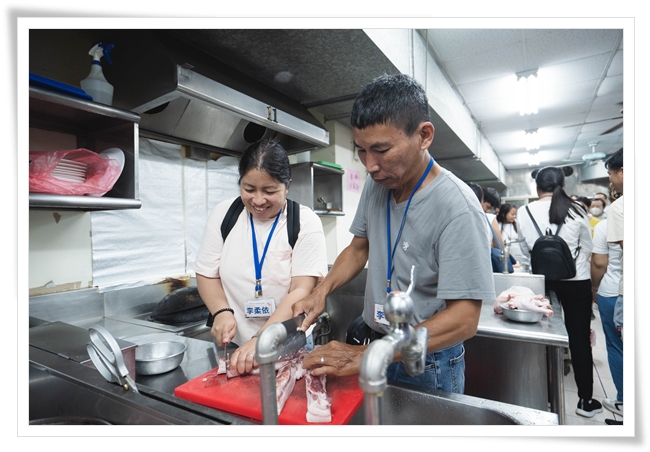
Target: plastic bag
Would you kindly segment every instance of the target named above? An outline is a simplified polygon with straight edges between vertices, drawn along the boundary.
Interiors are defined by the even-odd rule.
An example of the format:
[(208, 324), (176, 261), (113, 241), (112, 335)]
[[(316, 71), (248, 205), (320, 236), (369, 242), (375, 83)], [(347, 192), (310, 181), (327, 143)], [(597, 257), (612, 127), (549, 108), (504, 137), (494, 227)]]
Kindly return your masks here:
[[(29, 192), (68, 195), (102, 195), (111, 190), (122, 172), (121, 163), (114, 159), (103, 158), (98, 154), (88, 149), (80, 148), (81, 149), (35, 152), (30, 152), (29, 177)], [(64, 157), (69, 160), (87, 164), (87, 174), (85, 182), (78, 182), (57, 178), (51, 174)]]

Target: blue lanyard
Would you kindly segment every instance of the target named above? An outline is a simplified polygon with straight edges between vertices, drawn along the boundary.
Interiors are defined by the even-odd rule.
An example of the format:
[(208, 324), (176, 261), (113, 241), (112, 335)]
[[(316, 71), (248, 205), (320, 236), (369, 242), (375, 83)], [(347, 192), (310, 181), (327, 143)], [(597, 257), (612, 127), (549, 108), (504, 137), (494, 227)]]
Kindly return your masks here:
[(391, 285), (392, 263), (396, 249), (398, 243), (404, 226), (406, 216), (412, 199), (414, 195), (420, 187), (433, 165), (434, 160), (431, 156), (428, 166), (413, 190), (408, 200), (402, 219), (399, 231), (391, 251), (391, 239), (390, 216), (390, 204), (392, 189), (388, 190), (387, 201), (387, 253), (388, 257), (387, 274), (387, 293), (390, 293), (391, 289)]
[(250, 223), (251, 225), (254, 260), (255, 268), (256, 286), (255, 284), (256, 297), (262, 296), (261, 276), (263, 263), (272, 237), (282, 212), (282, 208), (277, 216), (267, 239), (261, 261), (259, 259), (258, 249), (252, 214), (249, 214)]

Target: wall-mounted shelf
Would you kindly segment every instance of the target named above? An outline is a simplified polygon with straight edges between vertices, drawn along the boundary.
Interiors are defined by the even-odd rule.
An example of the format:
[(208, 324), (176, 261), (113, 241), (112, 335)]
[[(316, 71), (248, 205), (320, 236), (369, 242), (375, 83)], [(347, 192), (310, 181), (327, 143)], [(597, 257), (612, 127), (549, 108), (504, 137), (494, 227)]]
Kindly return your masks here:
[(344, 215), (343, 209), (342, 188), (344, 171), (339, 169), (313, 162), (303, 162), (291, 165), (292, 177), (292, 181), (288, 197), (291, 199), (309, 207), (318, 215), (323, 216), (340, 216)]
[(74, 196), (53, 194), (29, 193), (30, 209), (63, 210), (80, 210), (84, 211), (101, 210), (136, 209), (142, 207), (138, 195), (138, 176), (137, 165), (140, 116), (132, 112), (114, 108), (110, 106), (35, 87), (30, 87), (29, 120), (30, 128), (69, 134), (76, 137), (78, 148), (85, 148), (99, 153), (109, 148), (116, 147), (124, 151), (125, 161), (122, 173), (111, 190), (104, 197)]

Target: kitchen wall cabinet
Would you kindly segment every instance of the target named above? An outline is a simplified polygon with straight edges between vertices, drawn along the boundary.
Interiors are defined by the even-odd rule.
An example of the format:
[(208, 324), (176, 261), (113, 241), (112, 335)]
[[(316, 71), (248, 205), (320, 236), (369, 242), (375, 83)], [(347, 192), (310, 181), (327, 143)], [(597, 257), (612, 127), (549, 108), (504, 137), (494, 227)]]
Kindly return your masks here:
[(142, 206), (138, 196), (138, 148), (140, 116), (132, 112), (115, 108), (110, 106), (35, 87), (30, 87), (29, 112), (29, 124), (31, 128), (67, 134), (76, 137), (76, 148), (85, 148), (99, 153), (114, 146), (124, 151), (125, 159), (123, 171), (111, 191), (102, 197), (78, 196), (30, 193), (29, 198), (30, 209), (91, 211), (98, 210), (137, 209)]
[(288, 197), (293, 200), (309, 207), (318, 215), (322, 216), (331, 215), (344, 215), (343, 206), (342, 188), (344, 171), (339, 169), (315, 162), (304, 162), (291, 165), (292, 181)]

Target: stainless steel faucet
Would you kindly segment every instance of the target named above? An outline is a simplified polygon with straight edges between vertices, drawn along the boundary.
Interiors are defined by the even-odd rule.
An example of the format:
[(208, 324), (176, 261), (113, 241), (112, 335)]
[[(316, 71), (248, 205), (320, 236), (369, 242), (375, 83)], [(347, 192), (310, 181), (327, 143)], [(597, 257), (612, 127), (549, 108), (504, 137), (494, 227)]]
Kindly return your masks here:
[(523, 239), (518, 239), (516, 240), (504, 240), (504, 248), (502, 253), (503, 271), (504, 274), (508, 274), (508, 263), (510, 252), (510, 248), (513, 243), (518, 243), (526, 241)]
[(366, 424), (373, 425), (381, 425), (381, 398), (387, 386), (386, 370), (397, 353), (401, 353), (406, 371), (412, 376), (418, 376), (423, 373), (429, 338), (429, 331), (425, 328), (420, 328), (416, 330), (410, 325), (414, 315), (413, 301), (410, 296), (413, 287), (414, 277), (414, 266), (411, 270), (411, 282), (406, 292), (394, 291), (388, 294), (384, 303), (384, 314), (390, 325), (390, 332), (380, 340), (373, 341), (364, 353), (361, 364), (359, 380), (360, 388), (364, 391), (365, 413)]

